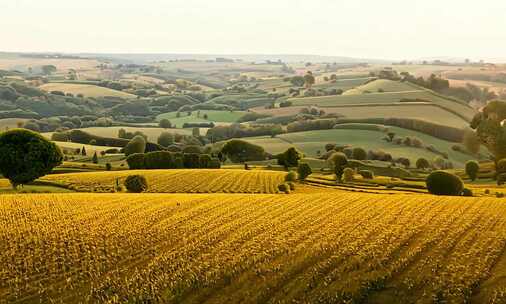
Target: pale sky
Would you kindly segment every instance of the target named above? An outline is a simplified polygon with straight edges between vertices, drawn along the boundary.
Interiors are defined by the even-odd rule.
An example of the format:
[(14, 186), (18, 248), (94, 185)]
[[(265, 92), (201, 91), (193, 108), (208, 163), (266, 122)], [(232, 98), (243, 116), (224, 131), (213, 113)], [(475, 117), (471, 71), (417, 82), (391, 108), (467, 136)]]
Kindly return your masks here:
[(0, 51), (22, 51), (31, 52), (42, 51), (65, 52), (127, 53), (264, 54), (309, 54), (391, 59), (417, 59), (422, 57), (445, 56), (479, 59), (506, 58), (506, 0), (381, 0), (247, 0), (145, 0), (141, 1), (125, 0), (0, 0)]

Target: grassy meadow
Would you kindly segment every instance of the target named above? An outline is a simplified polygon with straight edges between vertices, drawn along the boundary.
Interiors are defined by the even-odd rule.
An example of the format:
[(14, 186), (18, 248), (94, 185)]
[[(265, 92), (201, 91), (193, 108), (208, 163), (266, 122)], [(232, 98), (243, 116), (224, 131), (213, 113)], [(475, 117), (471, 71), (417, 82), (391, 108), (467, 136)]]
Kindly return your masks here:
[[(232, 123), (236, 122), (248, 112), (241, 111), (225, 111), (203, 110), (195, 110), (194, 112), (193, 110), (189, 116), (187, 112), (180, 112), (177, 118), (178, 112), (171, 112), (158, 115), (156, 119), (159, 121), (163, 119), (169, 119), (173, 126), (178, 128), (182, 128), (185, 123), (205, 122), (226, 123)], [(207, 115), (207, 119), (204, 118), (204, 115)]]

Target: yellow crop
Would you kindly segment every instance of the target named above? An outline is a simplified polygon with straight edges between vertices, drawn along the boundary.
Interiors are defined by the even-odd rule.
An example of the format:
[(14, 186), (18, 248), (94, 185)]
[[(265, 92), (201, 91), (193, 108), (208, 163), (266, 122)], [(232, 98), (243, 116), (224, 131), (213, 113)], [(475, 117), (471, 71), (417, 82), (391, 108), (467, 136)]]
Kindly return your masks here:
[(282, 172), (261, 170), (244, 170), (222, 169), (216, 170), (206, 169), (190, 170), (186, 169), (176, 170), (145, 170), (111, 171), (49, 175), (41, 179), (43, 180), (61, 183), (79, 191), (92, 192), (111, 192), (115, 186), (116, 179), (119, 179), (121, 185), (128, 175), (139, 174), (144, 175), (148, 182), (149, 187), (148, 192), (159, 193), (212, 193), (216, 192), (229, 193), (278, 193), (277, 187), (284, 179), (286, 172)]
[(270, 195), (266, 194), (40, 194), (0, 196), (0, 302), (66, 303), (81, 302), (106, 303), (266, 303), (332, 303), (356, 302), (397, 303), (432, 302), (459, 303), (472, 299), (477, 303), (504, 303), (506, 290), (502, 281), (506, 272), (506, 257), (503, 253), (506, 245), (506, 205), (504, 200), (493, 198), (440, 197), (425, 195), (381, 195), (339, 192), (319, 194)]

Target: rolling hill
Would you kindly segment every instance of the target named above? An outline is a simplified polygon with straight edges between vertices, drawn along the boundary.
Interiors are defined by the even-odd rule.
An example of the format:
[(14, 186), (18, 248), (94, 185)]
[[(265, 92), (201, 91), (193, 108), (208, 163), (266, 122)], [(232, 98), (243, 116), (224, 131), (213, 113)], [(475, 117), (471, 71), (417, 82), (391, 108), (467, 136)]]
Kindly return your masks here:
[(70, 93), (74, 95), (81, 94), (86, 97), (101, 97), (108, 96), (126, 98), (136, 98), (137, 96), (132, 94), (120, 91), (94, 85), (82, 84), (58, 83), (49, 83), (40, 86), (39, 88), (43, 90), (48, 92), (55, 91), (61, 91), (65, 93)]

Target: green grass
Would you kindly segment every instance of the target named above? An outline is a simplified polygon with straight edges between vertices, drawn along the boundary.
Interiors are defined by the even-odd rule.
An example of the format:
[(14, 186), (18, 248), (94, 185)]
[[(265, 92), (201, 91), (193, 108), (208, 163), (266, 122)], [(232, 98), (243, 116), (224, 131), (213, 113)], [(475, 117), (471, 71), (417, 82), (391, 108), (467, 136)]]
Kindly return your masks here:
[(382, 89), (384, 92), (399, 92), (418, 91), (421, 89), (414, 87), (408, 83), (404, 82), (393, 81), (384, 79), (379, 79), (374, 81), (373, 81), (355, 88), (344, 93), (344, 95), (351, 95), (362, 94), (367, 91), (372, 93), (377, 92)]
[[(159, 136), (162, 132), (167, 132), (176, 134), (187, 135), (191, 135), (191, 130), (179, 129), (169, 129), (146, 127), (124, 127), (121, 126), (117, 127), (92, 127), (79, 129), (85, 132), (90, 134), (104, 137), (117, 138), (118, 136), (118, 132), (120, 129), (124, 129), (128, 132), (140, 131), (148, 136), (148, 141), (156, 143)], [(95, 146), (91, 148), (97, 151), (107, 150), (115, 147), (105, 147)], [(77, 144), (71, 145), (73, 143), (59, 143), (60, 145), (65, 146), (70, 146), (79, 145), (75, 147), (81, 147), (81, 144)], [(44, 137), (51, 138), (52, 133), (50, 131), (49, 133), (43, 133)], [(88, 149), (88, 147), (85, 148)]]
[[(208, 122), (225, 123), (234, 123), (248, 112), (240, 111), (232, 111), (234, 112), (226, 111), (202, 110), (196, 110), (191, 112), (191, 115), (187, 115), (187, 112), (181, 112), (179, 117), (177, 117), (177, 112), (172, 112), (161, 114), (157, 116), (156, 120), (169, 119), (174, 126), (181, 128), (184, 123)], [(203, 118), (206, 113), (209, 118), (205, 119)], [(200, 117), (198, 117), (198, 112), (200, 112)]]
[[(386, 136), (383, 132), (367, 130), (351, 130), (336, 129), (332, 130), (325, 130), (290, 133), (279, 135), (275, 138), (265, 137), (258, 137), (244, 138), (244, 140), (263, 146), (267, 152), (274, 154), (282, 152), (293, 145), (306, 154), (307, 157), (315, 157), (318, 150), (325, 152), (324, 145), (328, 143), (335, 143), (341, 145), (351, 145), (357, 147), (361, 147), (367, 150), (375, 150), (380, 149), (386, 152), (391, 153), (394, 158), (399, 157), (405, 157), (409, 158), (413, 166), (418, 158), (425, 157), (430, 161), (438, 155), (425, 149), (392, 144), (381, 139)], [(424, 145), (433, 145), (439, 151), (448, 153), (450, 159), (456, 167), (463, 167), (466, 161), (473, 157), (459, 152), (456, 152), (451, 149), (452, 143), (421, 133), (396, 127), (388, 127), (388, 129), (396, 133), (398, 137), (409, 136), (413, 136), (417, 137), (423, 141)]]
[[(391, 81), (382, 81), (378, 80), (370, 83), (358, 89), (354, 90), (355, 94), (347, 95), (300, 98), (290, 98), (294, 106), (308, 106), (312, 105), (324, 108), (329, 113), (339, 113), (351, 118), (386, 117), (397, 117), (426, 119), (427, 120), (452, 126), (460, 127), (467, 126), (476, 113), (474, 109), (465, 104), (411, 84)], [(378, 93), (377, 91), (372, 93), (356, 94), (357, 91), (368, 87), (375, 88), (384, 87), (391, 90), (396, 90), (411, 89), (408, 91), (402, 91)]]
[(324, 81), (318, 82), (312, 87), (317, 90), (320, 89), (327, 89), (325, 90), (334, 89), (340, 89), (344, 91), (352, 89), (358, 86), (360, 86), (370, 78), (366, 77), (368, 78), (357, 78), (343, 79), (339, 79), (335, 82), (334, 83), (330, 81), (326, 82)]

